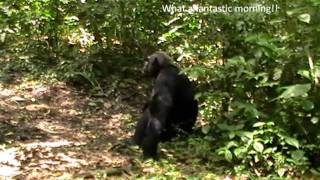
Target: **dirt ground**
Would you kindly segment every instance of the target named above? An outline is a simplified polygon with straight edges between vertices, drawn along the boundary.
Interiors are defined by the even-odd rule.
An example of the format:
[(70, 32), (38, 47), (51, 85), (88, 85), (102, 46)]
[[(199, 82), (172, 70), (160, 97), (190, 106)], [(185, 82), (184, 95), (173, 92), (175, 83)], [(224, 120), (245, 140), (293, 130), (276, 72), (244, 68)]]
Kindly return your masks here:
[(30, 81), (26, 83), (5, 84), (0, 84), (0, 145), (0, 178), (7, 179), (58, 179), (78, 179), (90, 179), (113, 175), (120, 175), (125, 178), (129, 176), (138, 161), (135, 158), (139, 157), (140, 152), (136, 149), (128, 148), (122, 140), (129, 138), (133, 132), (135, 123), (133, 119), (138, 118), (141, 103), (131, 103), (135, 105), (128, 104), (127, 102), (137, 102), (136, 96), (128, 96), (123, 99), (105, 96), (89, 96), (87, 92), (70, 87), (63, 83), (56, 83), (53, 85), (46, 85), (39, 82), (34, 82)]

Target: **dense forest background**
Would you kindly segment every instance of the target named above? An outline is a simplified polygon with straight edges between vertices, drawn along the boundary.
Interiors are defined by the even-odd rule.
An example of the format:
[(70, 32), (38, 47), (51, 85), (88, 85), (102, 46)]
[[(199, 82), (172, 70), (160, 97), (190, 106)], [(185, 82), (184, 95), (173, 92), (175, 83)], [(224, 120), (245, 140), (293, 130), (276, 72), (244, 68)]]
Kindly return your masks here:
[[(320, 0), (291, 1), (269, 0), (258, 1), (250, 0), (213, 1), (189, 0), (162, 1), (150, 0), (6, 0), (0, 3), (0, 176), (25, 179), (40, 178), (51, 179), (102, 178), (141, 178), (242, 179), (305, 178), (316, 179), (320, 172), (320, 110)], [(166, 51), (197, 86), (197, 98), (200, 103), (199, 116), (194, 134), (161, 144), (162, 158), (158, 161), (144, 160), (139, 149), (125, 145), (121, 140), (131, 136), (143, 105), (150, 93), (151, 82), (141, 76), (144, 58), (157, 50)], [(194, 7), (199, 6), (277, 6), (278, 10), (270, 13), (262, 12), (164, 12), (163, 5)]]

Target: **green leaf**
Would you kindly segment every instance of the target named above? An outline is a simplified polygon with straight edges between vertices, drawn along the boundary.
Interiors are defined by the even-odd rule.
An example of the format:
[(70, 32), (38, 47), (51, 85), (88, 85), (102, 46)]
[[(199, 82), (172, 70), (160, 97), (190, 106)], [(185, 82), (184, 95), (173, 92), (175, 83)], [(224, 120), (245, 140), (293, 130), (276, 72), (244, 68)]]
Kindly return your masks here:
[(97, 103), (93, 102), (89, 102), (88, 105), (94, 107), (98, 106)]
[(232, 141), (228, 142), (229, 143), (225, 146), (229, 149), (233, 147), (238, 147), (238, 143), (235, 141)]
[(194, 99), (199, 100), (200, 97), (204, 95), (202, 93), (198, 93), (196, 94)]
[(236, 131), (237, 136), (242, 137), (240, 138), (246, 137), (250, 139), (253, 139), (253, 132), (245, 131)]
[(205, 125), (203, 126), (202, 126), (201, 130), (203, 134), (208, 134), (211, 128), (209, 125)]
[(232, 153), (230, 150), (226, 150), (225, 153), (225, 159), (230, 162), (231, 162), (233, 158)]
[(301, 76), (306, 78), (308, 79), (312, 78), (310, 76), (310, 74), (309, 70), (300, 70), (296, 73), (299, 74)]
[(228, 134), (229, 139), (233, 139), (236, 135), (234, 132), (230, 131)]
[(234, 150), (234, 155), (238, 158), (244, 158), (244, 157), (246, 150), (246, 149), (242, 147), (239, 147)]
[(313, 117), (312, 116), (311, 121), (313, 124), (317, 124), (319, 122), (319, 118), (317, 117)]
[(287, 170), (284, 168), (281, 168), (277, 169), (277, 172), (280, 177), (282, 177), (284, 175)]
[(243, 124), (235, 125), (229, 125), (225, 123), (220, 123), (222, 124), (217, 124), (218, 128), (222, 130), (233, 131), (239, 130), (243, 128), (244, 126)]
[(254, 142), (253, 147), (256, 151), (262, 153), (264, 149), (264, 147), (262, 143), (258, 142)]
[(266, 123), (268, 124), (266, 125), (270, 126), (274, 126), (275, 124), (275, 123), (271, 121)]
[(313, 109), (314, 109), (314, 103), (312, 101), (306, 100), (302, 100), (304, 101), (301, 101), (302, 108), (307, 111), (309, 111)]
[(287, 137), (284, 137), (287, 144), (288, 144), (297, 148), (299, 148), (299, 141), (297, 139), (289, 137), (285, 136)]
[(257, 163), (261, 160), (260, 159), (258, 155), (256, 153), (254, 156), (254, 162)]
[(253, 127), (260, 127), (265, 125), (265, 123), (263, 122), (258, 122), (254, 124)]
[(265, 149), (263, 153), (265, 154), (269, 154), (273, 152), (273, 149), (272, 148), (269, 148)]
[(304, 159), (304, 156), (305, 152), (301, 150), (296, 150), (291, 152), (291, 156), (294, 161), (298, 163)]
[(294, 97), (302, 96), (306, 96), (308, 92), (311, 88), (311, 84), (297, 84), (295, 85), (284, 87), (285, 91), (279, 96), (275, 99), (281, 99), (279, 98), (286, 99)]
[(3, 43), (5, 42), (6, 37), (6, 33), (0, 33), (0, 42)]
[(298, 16), (298, 19), (303, 22), (308, 23), (310, 22), (311, 18), (310, 14), (306, 13), (304, 14), (302, 14)]

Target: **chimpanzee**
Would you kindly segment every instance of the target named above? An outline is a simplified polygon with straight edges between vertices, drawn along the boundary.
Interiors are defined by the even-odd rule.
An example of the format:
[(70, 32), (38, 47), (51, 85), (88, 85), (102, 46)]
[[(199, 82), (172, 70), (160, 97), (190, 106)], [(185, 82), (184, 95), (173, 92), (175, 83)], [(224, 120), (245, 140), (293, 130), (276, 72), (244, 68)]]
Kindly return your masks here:
[(140, 118), (136, 127), (135, 133), (133, 138), (134, 142), (142, 148), (144, 156), (156, 158), (157, 156), (157, 146), (160, 141), (165, 141), (169, 140), (180, 132), (191, 133), (193, 127), (197, 118), (198, 110), (198, 103), (194, 98), (194, 89), (193, 85), (187, 77), (186, 75), (180, 73), (180, 71), (177, 67), (170, 63), (171, 59), (166, 53), (159, 51), (151, 55), (144, 66), (144, 74), (154, 79), (154, 85), (149, 102), (146, 103), (142, 117)]

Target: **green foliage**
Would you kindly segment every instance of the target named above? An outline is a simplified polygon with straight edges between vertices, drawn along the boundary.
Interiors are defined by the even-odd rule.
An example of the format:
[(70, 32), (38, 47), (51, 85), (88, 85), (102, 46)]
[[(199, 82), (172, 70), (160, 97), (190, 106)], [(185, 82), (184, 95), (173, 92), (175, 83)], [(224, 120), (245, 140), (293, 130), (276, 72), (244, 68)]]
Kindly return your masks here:
[[(225, 16), (218, 14), (214, 26), (218, 29), (224, 29), (222, 45), (218, 39), (214, 41), (218, 46), (223, 46), (223, 51), (205, 49), (207, 53), (213, 53), (212, 57), (201, 58), (202, 52), (192, 48), (197, 48), (198, 44), (188, 48), (201, 59), (197, 66), (188, 70), (190, 76), (196, 79), (205, 93), (201, 92), (198, 96), (204, 106), (200, 112), (207, 121), (201, 131), (207, 136), (211, 135), (217, 139), (219, 144), (216, 152), (228, 162), (232, 164), (237, 164), (234, 169), (234, 173), (242, 173), (246, 169), (259, 176), (266, 176), (274, 172), (279, 176), (287, 176), (306, 172), (310, 164), (308, 158), (310, 154), (309, 144), (319, 143), (318, 118), (319, 114), (315, 108), (319, 106), (319, 87), (317, 71), (317, 65), (319, 43), (314, 40), (320, 37), (312, 33), (319, 27), (319, 23), (311, 23), (317, 21), (315, 12), (319, 12), (319, 4), (310, 1), (311, 4), (300, 4), (293, 1), (290, 7), (285, 4), (280, 5), (285, 14), (275, 14), (268, 16), (262, 14), (254, 17), (249, 14), (246, 18), (238, 14), (232, 15), (222, 21), (218, 19)], [(311, 154), (317, 152), (311, 149)], [(241, 28), (241, 23), (246, 24)], [(264, 22), (263, 19), (270, 19)]]
[(287, 166), (290, 165), (296, 167), (302, 170), (308, 165), (308, 161), (305, 156), (304, 151), (300, 150), (300, 145), (297, 139), (291, 137), (282, 129), (278, 127), (271, 121), (267, 122), (256, 122), (250, 129), (250, 131), (245, 130), (245, 126), (235, 126), (224, 124), (219, 124), (218, 126), (222, 131), (222, 137), (225, 141), (224, 145), (217, 150), (217, 153), (224, 156), (227, 161), (232, 162), (236, 162), (235, 170), (241, 167), (249, 167), (254, 170), (256, 170), (258, 174), (263, 176), (277, 172), (280, 177), (291, 169)]
[[(0, 53), (10, 54), (10, 58), (0, 56), (0, 61), (11, 59), (10, 63), (2, 66), (4, 70), (0, 74), (0, 78), (4, 78), (7, 73), (18, 69), (40, 77), (54, 78), (79, 83), (88, 83), (100, 89), (100, 79), (116, 74), (121, 74), (121, 78), (138, 72), (137, 68), (141, 66), (141, 58), (158, 49), (164, 49), (175, 58), (180, 67), (199, 85), (197, 98), (201, 104), (200, 110), (201, 118), (201, 131), (205, 140), (198, 137), (190, 141), (190, 147), (196, 148), (194, 157), (204, 158), (213, 153), (220, 156), (223, 162), (234, 167), (230, 172), (227, 167), (226, 172), (256, 176), (275, 176), (286, 177), (292, 175), (301, 175), (311, 168), (308, 157), (319, 151), (320, 135), (319, 111), (320, 105), (319, 83), (320, 77), (320, 4), (318, 0), (296, 1), (222, 1), (202, 2), (202, 5), (221, 5), (246, 6), (255, 4), (264, 5), (279, 5), (279, 10), (270, 14), (264, 13), (167, 13), (162, 10), (163, 1), (132, 1), (118, 0), (104, 1), (76, 1), (72, 0), (54, 1), (43, 0), (39, 1), (8, 0), (0, 3)], [(194, 1), (178, 0), (169, 2), (173, 5), (193, 6)], [(118, 78), (112, 78), (111, 88), (115, 90), (119, 83)], [(210, 142), (215, 145), (210, 148)], [(208, 161), (214, 161), (212, 157)]]

